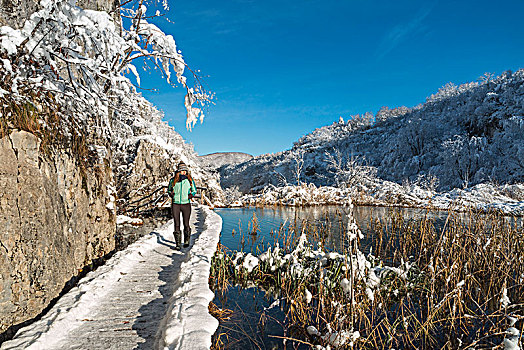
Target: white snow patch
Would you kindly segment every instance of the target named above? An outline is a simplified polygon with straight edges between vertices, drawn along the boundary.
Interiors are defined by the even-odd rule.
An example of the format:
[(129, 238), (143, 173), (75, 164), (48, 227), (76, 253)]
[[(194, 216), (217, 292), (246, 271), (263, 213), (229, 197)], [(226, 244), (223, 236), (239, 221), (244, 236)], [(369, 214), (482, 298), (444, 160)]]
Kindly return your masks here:
[(138, 226), (143, 225), (143, 220), (139, 218), (132, 218), (128, 216), (122, 215), (118, 215), (117, 218), (117, 225), (129, 224), (131, 225)]
[(506, 336), (503, 342), (504, 348), (504, 350), (520, 350), (521, 348), (519, 344), (520, 332), (519, 330), (513, 327), (511, 327), (506, 330)]
[(502, 291), (502, 296), (500, 300), (501, 307), (504, 308), (508, 307), (511, 303), (511, 302), (507, 294), (507, 289), (505, 286)]
[(245, 258), (242, 266), (246, 269), (248, 273), (251, 273), (253, 269), (257, 266), (259, 262), (258, 258), (254, 256), (250, 253), (248, 253)]
[(312, 326), (308, 326), (307, 329), (308, 334), (315, 336), (319, 336), (321, 335), (319, 331), (318, 331), (316, 327)]

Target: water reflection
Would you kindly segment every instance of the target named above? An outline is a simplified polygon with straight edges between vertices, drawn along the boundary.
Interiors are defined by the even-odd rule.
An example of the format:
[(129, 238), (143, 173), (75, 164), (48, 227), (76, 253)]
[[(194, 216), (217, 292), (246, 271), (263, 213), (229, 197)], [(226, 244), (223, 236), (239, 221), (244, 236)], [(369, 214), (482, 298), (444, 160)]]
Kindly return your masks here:
[[(286, 243), (283, 239), (292, 229), (299, 233), (305, 230), (316, 244), (315, 238), (329, 250), (342, 250), (347, 243), (345, 234), (348, 220), (347, 215), (349, 208), (341, 206), (316, 206), (296, 208), (290, 207), (216, 209), (216, 212), (223, 218), (223, 224), (221, 236), (221, 244), (232, 250), (241, 250), (256, 254), (278, 240), (281, 245)], [(372, 219), (381, 221), (395, 213), (409, 220), (414, 220), (429, 216), (436, 221), (437, 227), (443, 224), (448, 213), (444, 211), (438, 212), (421, 209), (354, 206), (353, 215), (365, 237), (361, 242), (361, 247), (364, 252), (368, 251), (372, 241), (373, 231), (370, 224)]]

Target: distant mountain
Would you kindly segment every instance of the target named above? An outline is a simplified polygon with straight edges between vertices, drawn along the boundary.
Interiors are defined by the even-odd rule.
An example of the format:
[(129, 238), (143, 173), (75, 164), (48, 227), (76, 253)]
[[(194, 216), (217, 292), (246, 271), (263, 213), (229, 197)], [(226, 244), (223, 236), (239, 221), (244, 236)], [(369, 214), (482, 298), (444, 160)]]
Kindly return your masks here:
[(202, 165), (207, 167), (214, 168), (219, 168), (223, 166), (229, 165), (233, 165), (245, 162), (255, 158), (251, 155), (246, 153), (238, 152), (217, 152), (211, 154), (200, 156), (198, 158)]
[(391, 109), (384, 107), (375, 115), (369, 113), (350, 117), (346, 122), (341, 118), (333, 124), (319, 128), (299, 139), (290, 150), (268, 155), (261, 155), (241, 164), (226, 166), (220, 169), (222, 187), (238, 186), (242, 192), (258, 191), (268, 184), (297, 183), (297, 168), (301, 182), (309, 182), (319, 185), (333, 185), (348, 184), (360, 173), (364, 172), (385, 180), (401, 183), (424, 183), (443, 191), (489, 182), (499, 184), (524, 183), (524, 68), (514, 72), (508, 71), (495, 78), (487, 74), (478, 81), (457, 86), (450, 83), (428, 98), (425, 103), (412, 108), (402, 107)]

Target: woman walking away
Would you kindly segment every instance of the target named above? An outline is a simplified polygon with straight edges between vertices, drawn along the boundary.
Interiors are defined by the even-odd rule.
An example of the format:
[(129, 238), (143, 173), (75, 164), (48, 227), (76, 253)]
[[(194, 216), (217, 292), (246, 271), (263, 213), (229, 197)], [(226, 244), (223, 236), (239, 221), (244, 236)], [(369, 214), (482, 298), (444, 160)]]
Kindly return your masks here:
[(190, 239), (191, 231), (189, 224), (191, 212), (191, 205), (190, 200), (196, 193), (196, 188), (194, 180), (189, 173), (187, 165), (183, 162), (179, 162), (178, 166), (174, 177), (169, 180), (168, 193), (172, 200), (172, 213), (174, 221), (174, 234), (177, 250), (181, 250), (181, 238), (180, 215), (182, 211), (184, 231), (184, 247), (188, 247)]

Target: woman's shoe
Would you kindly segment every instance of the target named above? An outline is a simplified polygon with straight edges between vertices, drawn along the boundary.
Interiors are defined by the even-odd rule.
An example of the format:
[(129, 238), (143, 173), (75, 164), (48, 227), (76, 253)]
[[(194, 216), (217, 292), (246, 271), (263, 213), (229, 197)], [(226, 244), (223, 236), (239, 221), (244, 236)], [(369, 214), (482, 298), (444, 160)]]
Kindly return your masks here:
[(191, 234), (191, 229), (189, 228), (185, 229), (184, 230), (184, 243), (183, 247), (185, 248), (189, 247), (190, 238)]
[(175, 249), (177, 250), (181, 250), (181, 241), (182, 235), (181, 231), (174, 231), (174, 236), (176, 245)]

